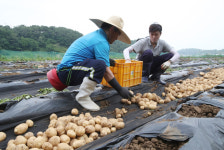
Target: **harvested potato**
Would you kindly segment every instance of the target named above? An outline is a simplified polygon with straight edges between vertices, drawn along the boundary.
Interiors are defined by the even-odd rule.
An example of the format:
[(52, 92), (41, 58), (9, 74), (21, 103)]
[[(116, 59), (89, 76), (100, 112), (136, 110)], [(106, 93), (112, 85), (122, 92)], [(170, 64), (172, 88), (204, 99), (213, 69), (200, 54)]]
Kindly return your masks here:
[(98, 137), (98, 133), (96, 132), (94, 132), (90, 134), (89, 137), (92, 138), (94, 139), (92, 140), (96, 140)]
[(68, 129), (67, 134), (70, 138), (75, 138), (76, 136), (76, 134), (74, 130), (69, 130)]
[(44, 142), (42, 146), (42, 149), (47, 150), (52, 150), (53, 148), (52, 144), (48, 142)]
[(14, 128), (14, 133), (17, 135), (23, 134), (27, 131), (28, 127), (29, 126), (25, 123), (22, 123), (18, 125)]
[(58, 126), (57, 126), (56, 130), (59, 136), (60, 135), (61, 135), (65, 133), (65, 130), (64, 126), (60, 125)]
[(0, 132), (0, 142), (6, 139), (6, 134), (4, 132)]
[(14, 142), (15, 145), (24, 144), (28, 143), (27, 142), (27, 140), (24, 136), (20, 135), (18, 136), (17, 136)]
[(24, 135), (26, 139), (30, 139), (29, 138), (34, 136), (35, 135), (31, 132), (28, 132)]
[(16, 145), (15, 150), (29, 150), (29, 148), (24, 144), (18, 144), (20, 145)]
[(34, 139), (34, 147), (37, 148), (41, 148), (43, 144), (45, 141), (43, 137), (39, 136), (38, 137)]
[(75, 108), (71, 110), (71, 114), (74, 115), (78, 115), (79, 113), (78, 109)]
[(77, 136), (81, 136), (85, 134), (85, 128), (82, 126), (78, 126), (75, 130)]
[(27, 146), (30, 148), (34, 148), (34, 142), (36, 138), (36, 137), (33, 136), (31, 137), (27, 140)]
[(46, 133), (47, 137), (51, 138), (52, 137), (57, 135), (57, 130), (55, 128), (51, 127), (47, 129), (45, 133)]
[(50, 120), (57, 120), (58, 116), (57, 118), (57, 115), (54, 113), (50, 115)]
[(29, 119), (29, 120), (26, 121), (26, 124), (29, 126), (27, 127), (31, 127), (35, 124), (34, 123), (33, 121)]
[(37, 131), (37, 136), (43, 136), (45, 134), (41, 131), (39, 131), (38, 133)]
[(91, 133), (95, 132), (95, 127), (93, 125), (89, 125), (85, 127), (85, 131), (87, 134), (91, 134)]
[(116, 129), (120, 129), (124, 128), (125, 124), (124, 122), (117, 122), (116, 127), (115, 125)]
[(96, 124), (95, 127), (95, 131), (98, 132), (99, 132), (102, 127), (100, 124)]
[(64, 134), (60, 136), (60, 142), (63, 143), (67, 143), (67, 145), (70, 141), (70, 137), (67, 135)]
[(52, 144), (52, 146), (57, 146), (60, 142), (60, 137), (58, 136), (54, 136), (50, 138), (48, 142)]
[(59, 145), (58, 143), (57, 150), (73, 150), (73, 148), (66, 143), (60, 143)]
[(85, 140), (75, 140), (72, 145), (73, 148), (78, 148), (86, 144)]
[(6, 148), (6, 150), (15, 150), (16, 149), (16, 145), (12, 143), (10, 144), (8, 144)]

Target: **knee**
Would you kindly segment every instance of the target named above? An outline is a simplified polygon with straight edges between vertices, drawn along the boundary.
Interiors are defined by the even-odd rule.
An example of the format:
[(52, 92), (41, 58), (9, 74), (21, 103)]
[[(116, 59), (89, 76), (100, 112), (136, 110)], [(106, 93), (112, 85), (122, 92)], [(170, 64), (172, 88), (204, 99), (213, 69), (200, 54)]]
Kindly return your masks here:
[(147, 62), (151, 62), (153, 59), (153, 54), (151, 50), (145, 50), (142, 55), (143, 57), (143, 61)]
[(96, 59), (95, 64), (96, 69), (98, 69), (102, 71), (103, 72), (107, 71), (106, 70), (106, 65), (105, 61), (101, 60), (97, 60)]

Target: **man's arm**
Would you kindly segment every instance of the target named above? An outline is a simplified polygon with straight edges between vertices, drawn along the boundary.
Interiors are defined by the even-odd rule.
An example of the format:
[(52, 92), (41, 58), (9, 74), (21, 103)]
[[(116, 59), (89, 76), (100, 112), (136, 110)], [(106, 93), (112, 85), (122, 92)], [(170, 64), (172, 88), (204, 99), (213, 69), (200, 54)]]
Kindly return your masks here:
[(134, 96), (129, 92), (127, 88), (121, 87), (117, 80), (115, 78), (112, 72), (109, 67), (106, 67), (106, 71), (104, 75), (105, 80), (120, 94), (123, 98), (131, 99), (130, 98)]
[(124, 49), (123, 53), (125, 60), (126, 63), (130, 62), (128, 63), (132, 62), (131, 61), (129, 53), (133, 52), (134, 50), (132, 46), (127, 47), (126, 49)]

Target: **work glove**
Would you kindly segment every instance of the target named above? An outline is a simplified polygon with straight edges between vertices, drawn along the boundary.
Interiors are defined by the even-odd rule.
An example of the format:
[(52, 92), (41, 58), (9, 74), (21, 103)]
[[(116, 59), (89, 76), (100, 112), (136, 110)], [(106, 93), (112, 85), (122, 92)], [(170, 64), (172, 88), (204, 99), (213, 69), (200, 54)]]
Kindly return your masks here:
[(171, 61), (169, 60), (165, 62), (161, 65), (161, 69), (165, 70), (170, 67), (171, 63)]
[(121, 87), (117, 80), (114, 78), (112, 80), (108, 82), (119, 94), (120, 95), (124, 98), (127, 99), (131, 99), (132, 96), (133, 98), (133, 94), (130, 93), (126, 87)]
[(130, 59), (126, 59), (125, 62), (126, 63), (131, 63), (131, 60)]
[(110, 65), (111, 66), (115, 66), (116, 61), (113, 59), (109, 59)]

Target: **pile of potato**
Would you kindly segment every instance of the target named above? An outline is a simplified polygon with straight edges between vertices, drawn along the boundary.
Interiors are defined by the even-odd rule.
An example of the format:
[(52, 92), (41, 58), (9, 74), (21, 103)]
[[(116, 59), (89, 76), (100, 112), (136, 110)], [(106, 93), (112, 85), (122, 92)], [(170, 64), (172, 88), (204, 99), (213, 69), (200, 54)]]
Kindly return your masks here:
[[(121, 99), (121, 103), (128, 104), (128, 105), (137, 103), (141, 110), (142, 109), (152, 109), (152, 110), (157, 108), (157, 104), (169, 103), (169, 102), (178, 99), (176, 98), (181, 98), (189, 96), (201, 91), (204, 91), (212, 88), (224, 82), (224, 68), (219, 68), (217, 69), (212, 69), (211, 72), (206, 73), (202, 72), (200, 72), (200, 77), (197, 77), (193, 79), (180, 80), (179, 83), (173, 84), (169, 84), (169, 86), (165, 88), (165, 92), (162, 92), (162, 98), (154, 93), (143, 93), (145, 94), (138, 93), (131, 98), (131, 100), (127, 99)], [(134, 94), (131, 90), (130, 93)]]
[(167, 97), (163, 100), (168, 101), (173, 100), (177, 98), (181, 98), (189, 96), (201, 91), (205, 91), (210, 89), (224, 82), (224, 68), (217, 68), (219, 69), (214, 69), (207, 73), (201, 72), (200, 73), (201, 77), (197, 77), (192, 79), (180, 80), (179, 83), (173, 84), (169, 84), (169, 86), (165, 88), (165, 92), (168, 93), (163, 96), (167, 95), (165, 96)]
[(157, 103), (162, 104), (164, 103), (164, 101), (161, 97), (154, 93), (145, 93), (142, 95), (141, 93), (137, 93), (130, 99), (132, 100), (125, 99), (121, 99), (121, 102), (125, 104), (132, 104), (137, 103), (141, 110), (142, 109), (151, 109), (153, 110), (157, 108)]
[(13, 149), (20, 150), (33, 149), (33, 150), (37, 149), (52, 150), (70, 150), (78, 148), (84, 145), (118, 130), (124, 128), (125, 124), (122, 118), (114, 119), (116, 118), (109, 118), (99, 116), (93, 117), (90, 113), (80, 114), (78, 115), (78, 109), (74, 109), (70, 112), (79, 116), (67, 115), (69, 116), (63, 116), (58, 118), (56, 114), (52, 114), (50, 117), (50, 124), (48, 125), (48, 129), (44, 132), (39, 131), (35, 137), (32, 132), (28, 132), (24, 135), (18, 135), (15, 140), (10, 140), (7, 146), (7, 150), (15, 150)]

